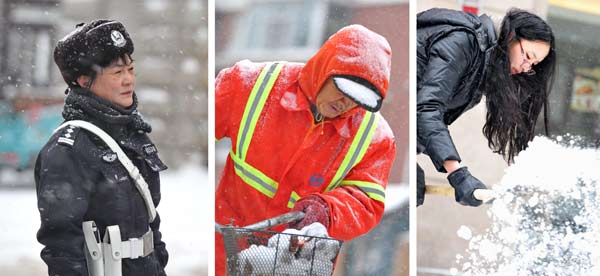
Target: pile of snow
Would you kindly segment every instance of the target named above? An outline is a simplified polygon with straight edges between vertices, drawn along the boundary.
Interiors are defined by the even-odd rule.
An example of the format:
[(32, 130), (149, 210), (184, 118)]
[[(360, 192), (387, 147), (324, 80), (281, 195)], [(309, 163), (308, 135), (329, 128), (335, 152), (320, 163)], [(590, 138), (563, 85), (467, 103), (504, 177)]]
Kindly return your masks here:
[(268, 241), (267, 246), (254, 244), (242, 251), (238, 255), (238, 272), (244, 275), (331, 275), (333, 271), (335, 259), (340, 249), (341, 242), (329, 238), (326, 228), (321, 223), (314, 223), (299, 230), (293, 229), (287, 229), (281, 233), (272, 236)]
[(530, 144), (528, 149), (515, 158), (515, 163), (508, 168), (500, 184), (493, 187), (498, 196), (487, 213), (492, 221), (491, 226), (485, 233), (469, 238), (471, 232), (462, 227), (458, 232), (459, 236), (469, 240), (469, 246), (464, 257), (457, 254), (457, 261), (466, 275), (598, 275), (600, 260), (600, 154), (598, 150), (573, 146), (579, 143), (573, 138), (557, 137), (556, 142), (547, 138), (536, 137)]

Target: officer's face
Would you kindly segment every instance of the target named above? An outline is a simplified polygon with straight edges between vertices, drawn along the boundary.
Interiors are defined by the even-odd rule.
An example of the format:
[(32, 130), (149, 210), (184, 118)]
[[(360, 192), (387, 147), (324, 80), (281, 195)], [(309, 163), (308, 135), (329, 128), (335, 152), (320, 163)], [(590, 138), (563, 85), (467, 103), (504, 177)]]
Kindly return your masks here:
[(316, 98), (316, 106), (318, 111), (326, 118), (335, 118), (357, 106), (357, 104), (349, 98), (340, 92), (335, 85), (332, 78), (329, 78), (325, 83), (318, 94)]
[(124, 58), (120, 58), (98, 72), (97, 76), (90, 89), (95, 94), (121, 107), (126, 108), (132, 105), (133, 101), (133, 93), (135, 86), (135, 78), (133, 62), (130, 57), (126, 55)]

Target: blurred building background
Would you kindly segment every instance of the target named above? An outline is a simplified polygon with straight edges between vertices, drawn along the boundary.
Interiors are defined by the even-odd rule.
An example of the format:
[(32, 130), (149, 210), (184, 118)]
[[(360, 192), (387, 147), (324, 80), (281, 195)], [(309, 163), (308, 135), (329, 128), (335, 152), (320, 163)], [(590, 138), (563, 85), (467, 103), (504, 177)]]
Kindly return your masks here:
[[(134, 1), (98, 0), (0, 0), (0, 71), (0, 185), (16, 185), (26, 178), (31, 185), (31, 169), (38, 151), (48, 139), (52, 131), (62, 120), (60, 114), (65, 95), (66, 86), (51, 55), (56, 41), (72, 31), (77, 23), (86, 22), (99, 18), (115, 19), (123, 22), (134, 41), (135, 49), (133, 56), (136, 64), (137, 84), (136, 93), (140, 101), (140, 110), (153, 127), (152, 137), (167, 165), (174, 169), (191, 161), (206, 166), (207, 162), (207, 40), (207, 0), (138, 0)], [(20, 174), (14, 169), (26, 171)]]
[[(485, 13), (492, 16), (497, 28), (508, 8), (516, 7), (530, 11), (546, 19), (555, 34), (558, 60), (558, 69), (553, 89), (550, 96), (549, 121), (550, 136), (568, 134), (581, 136), (584, 140), (597, 147), (600, 140), (600, 58), (600, 45), (596, 38), (600, 36), (600, 1), (530, 0), (515, 1), (451, 0), (418, 0), (417, 5), (417, 12), (436, 7), (461, 9), (465, 6), (476, 6), (479, 14)], [(489, 225), (486, 205), (476, 208), (464, 207), (456, 203), (453, 198), (427, 196), (424, 205), (417, 209), (417, 253), (418, 275), (451, 275), (449, 269), (454, 267), (460, 269), (456, 262), (456, 254), (463, 254), (468, 246), (468, 242), (458, 237), (457, 232), (461, 225), (469, 226), (474, 235), (482, 234)], [(485, 119), (484, 98), (481, 103), (458, 119), (450, 128), (454, 142), (463, 160), (462, 164), (468, 166), (471, 172), (489, 186), (499, 182), (507, 165), (500, 155), (492, 153), (482, 132)], [(436, 172), (427, 156), (421, 155), (416, 159), (426, 172), (426, 184), (448, 185), (444, 174)], [(543, 121), (537, 124), (539, 134), (543, 134)]]
[[(283, 0), (279, 1), (259, 0), (222, 0), (216, 2), (216, 60), (216, 73), (242, 59), (248, 59), (254, 62), (280, 60), (304, 62), (314, 55), (329, 36), (344, 26), (352, 24), (361, 24), (387, 38), (392, 48), (392, 71), (390, 87), (381, 112), (392, 128), (397, 141), (397, 152), (386, 194), (386, 213), (381, 224), (367, 235), (344, 244), (345, 253), (340, 256), (336, 270), (336, 275), (408, 275), (408, 183), (409, 91), (408, 67), (409, 43), (409, 0), (353, 0), (349, 1), (333, 0), (320, 1), (314, 0)], [(230, 146), (228, 140), (218, 142), (216, 148), (216, 178), (217, 184)]]

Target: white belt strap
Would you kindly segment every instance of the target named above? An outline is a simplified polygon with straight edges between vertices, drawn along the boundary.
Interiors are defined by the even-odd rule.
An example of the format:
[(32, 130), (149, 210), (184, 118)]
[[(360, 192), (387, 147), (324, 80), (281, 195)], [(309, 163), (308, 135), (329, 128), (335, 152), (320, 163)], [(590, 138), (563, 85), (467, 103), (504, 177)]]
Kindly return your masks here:
[(85, 242), (85, 247), (86, 262), (88, 270), (88, 274), (92, 276), (101, 276), (105, 275), (103, 263), (102, 242), (99, 231), (97, 227), (93, 221), (86, 221), (82, 223), (82, 228), (84, 236)]
[(150, 228), (141, 238), (131, 238), (125, 242), (121, 240), (120, 229), (118, 225), (107, 226), (105, 232), (104, 238), (99, 242), (99, 233), (98, 229), (93, 221), (86, 221), (82, 223), (85, 240), (86, 259), (89, 276), (122, 276), (122, 259), (136, 259), (140, 257), (145, 257), (151, 254), (154, 250), (153, 233)]
[(135, 259), (139, 257), (144, 257), (148, 255), (153, 252), (154, 245), (153, 240), (153, 234), (151, 230), (147, 231), (141, 238), (132, 238), (126, 241), (121, 242), (121, 253), (122, 258), (126, 258)]
[(112, 226), (107, 226), (103, 240), (102, 246), (103, 248), (104, 264), (104, 268), (105, 276), (122, 276), (121, 238), (120, 234), (120, 230), (118, 225), (114, 225)]
[(68, 125), (79, 127), (87, 130), (101, 138), (109, 147), (113, 151), (117, 154), (118, 159), (128, 172), (130, 176), (134, 181), (137, 189), (141, 194), (145, 202), (149, 216), (149, 222), (153, 222), (156, 216), (156, 211), (147, 183), (137, 168), (127, 156), (114, 139), (104, 131), (93, 124), (82, 120), (75, 120), (71, 121), (67, 121), (57, 128), (54, 132)]

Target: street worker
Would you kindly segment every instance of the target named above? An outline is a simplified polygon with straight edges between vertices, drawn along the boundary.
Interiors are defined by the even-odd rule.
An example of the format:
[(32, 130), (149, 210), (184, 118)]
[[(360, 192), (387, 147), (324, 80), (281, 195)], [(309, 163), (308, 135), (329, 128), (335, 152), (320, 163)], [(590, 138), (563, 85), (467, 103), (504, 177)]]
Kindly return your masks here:
[[(395, 143), (392, 131), (383, 117), (378, 113), (388, 88), (391, 65), (391, 48), (385, 38), (359, 25), (352, 25), (343, 28), (329, 38), (320, 49), (306, 64), (281, 62), (255, 63), (245, 60), (221, 71), (216, 80), (216, 138), (230, 137), (232, 146), (216, 192), (216, 222), (223, 225), (244, 226), (292, 211), (305, 212), (304, 218), (287, 226), (298, 229), (317, 221), (326, 227), (330, 236), (338, 239), (349, 240), (366, 233), (377, 225), (383, 214), (386, 185), (395, 154)], [(216, 275), (225, 275), (225, 253), (221, 234), (216, 234)], [(286, 227), (275, 228), (279, 232)]]
[(58, 128), (40, 152), (35, 165), (35, 179), (41, 223), (37, 236), (39, 242), (45, 245), (40, 255), (48, 267), (48, 274), (65, 276), (166, 275), (164, 270), (168, 257), (159, 229), (160, 219), (155, 209), (160, 200), (159, 173), (167, 168), (158, 156), (156, 147), (148, 137), (151, 127), (137, 111), (138, 102), (134, 91), (136, 80), (132, 56), (134, 45), (124, 26), (120, 22), (109, 20), (95, 20), (86, 24), (78, 24), (77, 28), (58, 42), (54, 50), (54, 59), (67, 85), (65, 104), (62, 114), (66, 122)]
[[(498, 35), (490, 18), (486, 15), (477, 16), (464, 12), (437, 8), (418, 13), (417, 21), (417, 152), (427, 154), (438, 172), (445, 173), (450, 184), (455, 190), (455, 200), (463, 205), (478, 206), (483, 203), (473, 196), (473, 190), (487, 188), (482, 182), (470, 174), (467, 168), (459, 166), (461, 159), (453, 143), (447, 127), (465, 112), (480, 102), (483, 95), (486, 99), (487, 113), (483, 133), (493, 151), (502, 155), (509, 164), (520, 151), (525, 149), (534, 136), (534, 130), (538, 116), (543, 108), (545, 124), (547, 121), (547, 105), (556, 63), (555, 40), (550, 26), (536, 15), (519, 9), (512, 9), (507, 12), (500, 27)], [(425, 184), (423, 169), (417, 164), (417, 205), (424, 202)]]

